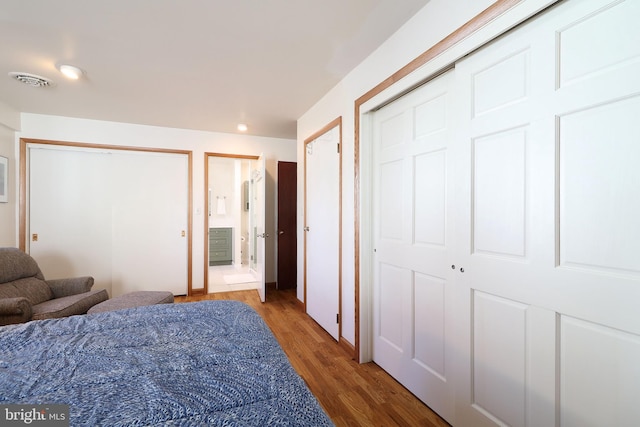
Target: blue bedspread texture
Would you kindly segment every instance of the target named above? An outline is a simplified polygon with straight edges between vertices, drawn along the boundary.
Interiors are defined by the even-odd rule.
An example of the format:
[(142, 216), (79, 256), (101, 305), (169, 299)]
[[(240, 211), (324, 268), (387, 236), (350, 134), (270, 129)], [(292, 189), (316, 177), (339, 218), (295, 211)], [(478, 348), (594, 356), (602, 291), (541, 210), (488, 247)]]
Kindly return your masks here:
[(224, 300), (177, 304), (164, 304), (96, 314), (32, 322), (0, 328), (0, 404), (69, 404), (71, 425), (106, 426), (204, 425), (209, 426), (329, 426), (333, 425), (302, 379), (294, 370), (269, 328), (255, 310), (241, 302)]

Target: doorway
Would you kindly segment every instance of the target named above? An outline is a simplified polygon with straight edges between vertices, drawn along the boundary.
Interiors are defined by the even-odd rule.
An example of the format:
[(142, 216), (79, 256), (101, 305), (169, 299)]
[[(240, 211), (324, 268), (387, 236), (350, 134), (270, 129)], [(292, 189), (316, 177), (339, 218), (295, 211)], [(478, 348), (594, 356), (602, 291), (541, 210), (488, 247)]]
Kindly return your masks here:
[(256, 289), (260, 286), (261, 276), (257, 271), (256, 264), (258, 256), (255, 234), (250, 231), (255, 228), (255, 207), (253, 202), (255, 190), (252, 184), (258, 156), (234, 155), (207, 153), (205, 164), (206, 198), (205, 279), (205, 288), (207, 293), (212, 293)]

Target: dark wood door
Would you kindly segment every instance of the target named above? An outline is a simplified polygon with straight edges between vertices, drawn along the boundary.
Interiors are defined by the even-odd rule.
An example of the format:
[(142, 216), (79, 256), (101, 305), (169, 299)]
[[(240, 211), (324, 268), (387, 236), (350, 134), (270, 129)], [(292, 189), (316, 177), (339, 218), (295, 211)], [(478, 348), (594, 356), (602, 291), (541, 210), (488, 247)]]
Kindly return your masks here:
[(297, 284), (297, 247), (296, 224), (297, 192), (297, 163), (293, 162), (278, 162), (278, 182), (277, 187), (278, 200), (277, 261), (277, 289), (289, 289), (296, 288)]

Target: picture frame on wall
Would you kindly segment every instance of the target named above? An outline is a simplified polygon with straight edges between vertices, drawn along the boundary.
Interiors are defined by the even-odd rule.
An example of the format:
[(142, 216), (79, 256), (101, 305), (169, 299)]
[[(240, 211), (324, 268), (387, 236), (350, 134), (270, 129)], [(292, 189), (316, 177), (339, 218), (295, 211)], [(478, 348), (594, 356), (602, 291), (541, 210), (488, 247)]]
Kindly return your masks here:
[(8, 203), (8, 158), (0, 156), (0, 203)]

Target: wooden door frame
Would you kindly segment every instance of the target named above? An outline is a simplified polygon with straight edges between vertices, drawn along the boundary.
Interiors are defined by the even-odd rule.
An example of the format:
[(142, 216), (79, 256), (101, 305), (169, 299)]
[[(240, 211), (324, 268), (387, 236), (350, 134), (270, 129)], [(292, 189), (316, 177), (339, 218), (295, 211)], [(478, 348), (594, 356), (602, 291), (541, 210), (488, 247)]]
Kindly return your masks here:
[[(341, 115), (304, 140), (304, 217), (303, 222), (305, 231), (307, 226), (308, 197), (307, 184), (307, 166), (308, 162), (307, 151), (307, 145), (319, 137), (331, 130), (337, 127), (339, 135), (339, 168), (339, 183), (338, 196), (339, 200), (338, 209), (338, 234), (339, 238), (338, 251), (338, 316), (339, 320), (338, 325), (338, 342), (342, 345), (347, 348), (349, 352), (353, 352), (353, 348), (342, 336), (342, 236), (342, 157), (343, 153), (342, 128), (342, 117)], [(307, 232), (303, 231), (304, 240), (303, 251), (304, 255), (303, 262), (303, 284), (304, 288), (303, 293), (303, 303), (304, 311), (307, 312)]]
[[(212, 157), (227, 158), (243, 160), (243, 159), (252, 160), (259, 160), (260, 156), (238, 154), (234, 154), (210, 152), (204, 152), (204, 206), (208, 207), (210, 202), (208, 189), (209, 185), (209, 159)], [(209, 260), (209, 241), (208, 237), (209, 229), (209, 216), (205, 214), (203, 223), (204, 227), (204, 281), (202, 291), (198, 290), (197, 295), (204, 295), (208, 294), (208, 282)]]

